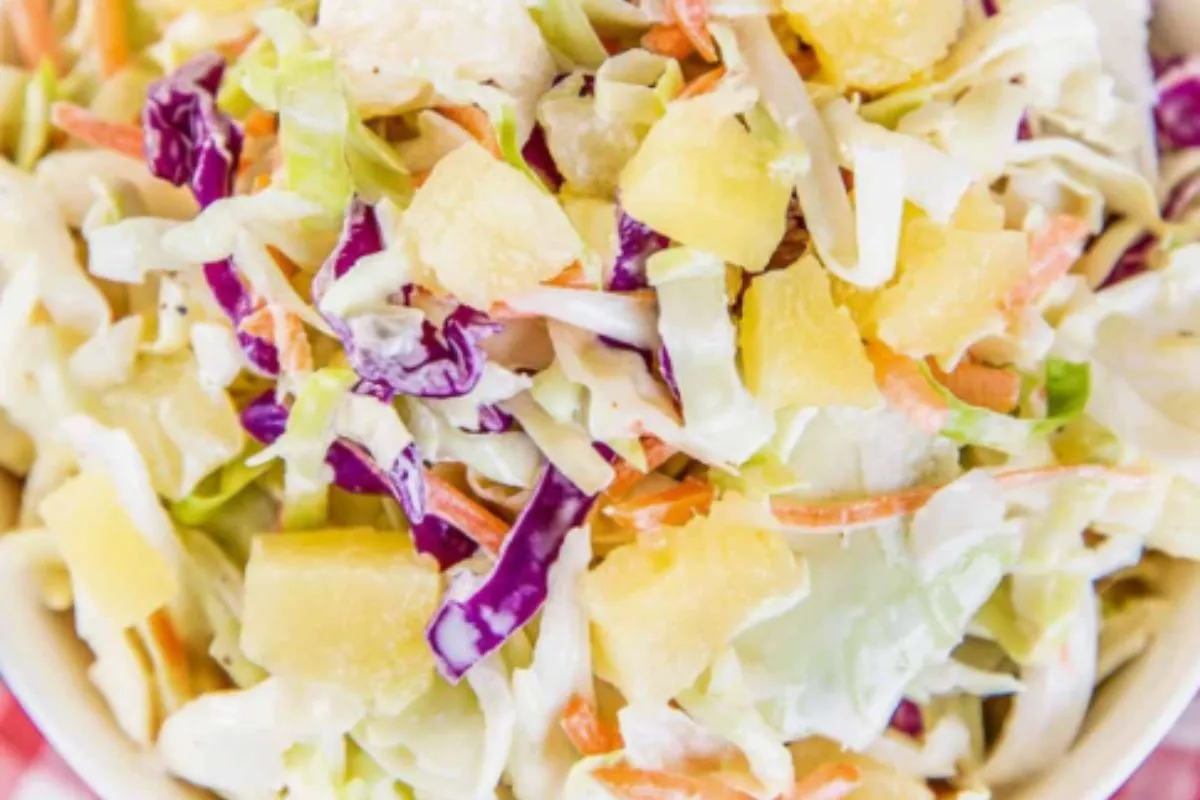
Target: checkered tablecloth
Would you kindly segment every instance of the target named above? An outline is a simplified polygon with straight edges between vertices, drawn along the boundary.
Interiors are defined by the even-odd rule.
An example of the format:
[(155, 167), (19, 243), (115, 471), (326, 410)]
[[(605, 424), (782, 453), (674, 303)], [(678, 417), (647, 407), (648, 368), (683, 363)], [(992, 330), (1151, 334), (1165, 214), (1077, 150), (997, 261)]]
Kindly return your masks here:
[[(95, 800), (94, 795), (86, 789), (65, 763), (45, 742), (33, 724), (0, 683), (0, 800)], [(1163, 745), (1152, 755), (1114, 800), (1200, 800), (1200, 699), (1189, 708)]]

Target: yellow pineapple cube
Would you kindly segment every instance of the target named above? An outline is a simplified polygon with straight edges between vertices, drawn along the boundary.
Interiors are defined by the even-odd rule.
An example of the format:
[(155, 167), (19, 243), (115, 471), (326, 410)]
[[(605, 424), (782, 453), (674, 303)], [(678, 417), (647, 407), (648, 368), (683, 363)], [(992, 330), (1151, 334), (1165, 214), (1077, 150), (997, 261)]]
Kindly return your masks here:
[(967, 347), (983, 336), (1003, 330), (1002, 301), (1028, 271), (1027, 239), (1022, 232), (964, 230), (945, 227), (922, 217), (905, 222), (900, 247), (900, 278), (883, 292), (873, 306), (877, 337), (899, 353), (916, 358), (932, 355), (947, 363), (956, 360)]
[(68, 481), (42, 501), (39, 510), (71, 575), (73, 582), (83, 590), (98, 613), (117, 628), (125, 628), (141, 622), (174, 598), (179, 586), (175, 568), (138, 528), (118, 500), (117, 490), (111, 480), (101, 472), (88, 470)]
[(581, 258), (584, 243), (555, 199), (514, 168), (492, 156), (476, 143), (466, 143), (439, 161), (405, 213), (402, 224), (420, 277), (453, 293), (461, 301), (481, 309), (535, 287)]
[(821, 66), (831, 79), (840, 85), (870, 91), (883, 90), (903, 83), (940, 60), (957, 37), (963, 18), (963, 3), (959, 0), (785, 0), (784, 5), (793, 29), (816, 50)]
[(424, 691), (433, 677), (433, 657), (424, 637), (425, 628), (438, 605), (442, 581), (435, 561), (417, 554), (403, 534), (362, 529), (260, 535), (254, 539), (245, 577), (245, 596), (241, 646), (247, 657), (274, 675), (336, 684), (384, 706), (397, 707)]
[(984, 232), (994, 232), (1002, 230), (1005, 224), (1005, 209), (992, 195), (990, 190), (986, 184), (981, 183), (971, 186), (963, 196), (951, 220), (951, 226), (961, 230)]
[(666, 115), (652, 129), (620, 176), (621, 203), (628, 214), (655, 230), (684, 245), (713, 254), (740, 267), (756, 271), (764, 268), (783, 237), (792, 185), (785, 178), (772, 173), (771, 164), (778, 154), (776, 146), (749, 133), (720, 93), (672, 103)]
[(697, 518), (682, 527), (669, 528), (612, 551), (584, 580), (584, 603), (589, 615), (597, 674), (617, 687), (630, 703), (662, 704), (693, 684), (719, 651), (750, 617), (767, 603), (798, 599), (807, 586), (805, 566), (796, 560), (781, 534), (724, 519)]
[(814, 256), (807, 256), (784, 270), (771, 271), (755, 279), (745, 297), (739, 338), (747, 387), (763, 404), (775, 409), (793, 405), (808, 406), (833, 405), (871, 407), (881, 402), (872, 367), (852, 318), (847, 311), (834, 305), (828, 275)]

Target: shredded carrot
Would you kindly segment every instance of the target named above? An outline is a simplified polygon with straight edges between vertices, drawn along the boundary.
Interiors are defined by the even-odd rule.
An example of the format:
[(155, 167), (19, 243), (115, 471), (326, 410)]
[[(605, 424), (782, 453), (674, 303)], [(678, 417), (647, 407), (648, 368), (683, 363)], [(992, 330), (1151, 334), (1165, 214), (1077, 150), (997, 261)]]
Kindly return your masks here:
[(788, 58), (800, 76), (806, 80), (815, 77), (821, 70), (820, 64), (814, 51), (810, 49), (802, 49)]
[(8, 16), (18, 48), (27, 67), (35, 70), (45, 58), (50, 60), (59, 76), (65, 73), (65, 67), (52, 21), (50, 0), (10, 0), (6, 5)]
[(686, 99), (703, 95), (713, 90), (726, 75), (725, 66), (721, 65), (700, 75), (689, 82), (679, 94), (678, 99)]
[(272, 245), (267, 245), (267, 250), (272, 259), (284, 276), (290, 280), (299, 273), (300, 268), (289, 256), (276, 246)]
[(685, 60), (695, 52), (695, 48), (686, 34), (679, 25), (671, 24), (653, 24), (641, 39), (642, 46), (647, 50), (653, 53), (680, 61)]
[(715, 779), (662, 771), (636, 769), (623, 764), (609, 767), (601, 767), (592, 771), (592, 776), (616, 797), (622, 800), (749, 800), (749, 796)]
[(567, 736), (581, 755), (587, 756), (598, 755), (622, 749), (624, 744), (619, 730), (600, 718), (597, 708), (590, 700), (579, 695), (574, 695), (564, 708), (561, 717), (561, 725)]
[(139, 160), (143, 159), (143, 132), (138, 126), (102, 120), (91, 112), (77, 105), (59, 101), (51, 106), (50, 120), (52, 124), (72, 137), (96, 147), (111, 150)]
[(499, 551), (511, 527), (476, 501), (465, 494), (439, 475), (427, 470), (425, 474), (429, 498), (429, 512), (456, 527), (486, 550), (495, 553)]
[(251, 336), (264, 339), (274, 339), (274, 315), (268, 306), (264, 303), (260, 303), (257, 308), (238, 323), (238, 330)]
[[(623, 460), (618, 460), (614, 467), (616, 475), (614, 480), (605, 492), (609, 497), (618, 498), (624, 495), (646, 476), (646, 473), (639, 470)], [(675, 454), (675, 450), (654, 436), (644, 435), (640, 439), (646, 458), (648, 471), (655, 470)]]
[(502, 156), (495, 130), (489, 117), (483, 110), (473, 105), (445, 105), (436, 107), (435, 111), (464, 129), (481, 145), (490, 153), (498, 159)]
[(861, 779), (861, 774), (856, 767), (848, 763), (823, 764), (798, 782), (788, 800), (841, 800), (857, 787)]
[(251, 187), (251, 193), (258, 193), (265, 190), (271, 186), (272, 178), (270, 174), (265, 173), (261, 173), (255, 177)]
[(704, 0), (667, 0), (666, 7), (668, 18), (679, 26), (702, 58), (709, 63), (718, 62), (718, 56), (712, 35), (708, 28), (708, 11)]
[(275, 114), (256, 108), (249, 113), (244, 122), (244, 132), (250, 136), (268, 136), (275, 133), (277, 128), (277, 119)]
[(1020, 376), (1012, 370), (964, 361), (948, 373), (941, 370), (932, 358), (927, 363), (936, 380), (958, 398), (969, 404), (986, 408), (1001, 413), (1011, 412), (1018, 405), (1020, 397)]
[[(833, 532), (875, 524), (916, 512), (945, 484), (918, 487), (876, 497), (838, 501), (805, 501), (784, 497), (772, 498), (770, 502), (771, 513), (783, 527), (814, 532)], [(992, 474), (1001, 487), (1012, 488), (1068, 477), (1099, 479), (1122, 484), (1122, 488), (1133, 490), (1149, 485), (1150, 475), (1137, 470), (1113, 468), (1097, 465), (1075, 465), (1017, 470)]]
[(929, 383), (915, 361), (895, 353), (881, 343), (869, 343), (865, 349), (875, 369), (876, 382), (889, 403), (910, 418), (913, 423), (929, 433), (938, 433), (948, 421), (949, 411), (948, 403)]
[(575, 261), (560, 273), (552, 278), (544, 282), (544, 285), (565, 288), (595, 288), (595, 283), (588, 279), (579, 261)]
[(126, 0), (96, 0), (94, 8), (94, 31), (99, 55), (101, 74), (108, 79), (116, 74), (129, 62), (130, 54)]
[(290, 375), (310, 372), (313, 368), (314, 363), (311, 345), (305, 333), (302, 320), (294, 313), (281, 310), (259, 301), (255, 310), (241, 320), (238, 326), (239, 331), (264, 340), (275, 345), (279, 352), (281, 368)]
[(681, 483), (664, 491), (635, 498), (608, 507), (602, 512), (619, 525), (640, 532), (654, 530), (663, 526), (677, 526), (685, 523), (697, 514), (705, 513), (711, 506), (716, 491), (712, 486), (697, 480), (686, 480)]
[(305, 374), (311, 372), (314, 366), (313, 353), (302, 322), (297, 314), (288, 312), (275, 316), (276, 325), (275, 338), (280, 356), (280, 365), (283, 371), (289, 374)]
[(1021, 310), (1040, 297), (1060, 278), (1065, 275), (1080, 257), (1090, 232), (1088, 225), (1081, 219), (1068, 215), (1054, 215), (1041, 230), (1031, 235), (1029, 250), (1029, 271), (1024, 280), (1012, 289), (1004, 304), (1010, 312)]
[(259, 31), (255, 28), (240, 37), (229, 42), (224, 43), (218, 46), (218, 50), (231, 62), (237, 60), (250, 46), (260, 36)]

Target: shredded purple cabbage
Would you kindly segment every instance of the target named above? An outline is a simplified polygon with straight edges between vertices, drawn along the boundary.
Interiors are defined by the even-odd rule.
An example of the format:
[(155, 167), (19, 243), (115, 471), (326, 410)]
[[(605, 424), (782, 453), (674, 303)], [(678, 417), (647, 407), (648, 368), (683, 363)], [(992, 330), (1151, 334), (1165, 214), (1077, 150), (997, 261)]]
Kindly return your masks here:
[(444, 570), (468, 558), (477, 551), (478, 545), (463, 533), (438, 517), (428, 514), (422, 521), (411, 525), (411, 532), (416, 549), (420, 552), (430, 554), (438, 561), (440, 568)]
[(894, 713), (889, 724), (890, 727), (914, 738), (920, 738), (924, 732), (924, 725), (920, 708), (914, 703), (908, 700), (901, 700)]
[(225, 69), (225, 62), (216, 53), (208, 53), (196, 57), (165, 78), (151, 85), (142, 114), (145, 156), (153, 174), (178, 186), (189, 185), (201, 206), (206, 207), (232, 193), (236, 166), (242, 149), (243, 135), (231, 118), (217, 109), (216, 97)]
[[(400, 504), (411, 524), (415, 544), (420, 552), (432, 554), (444, 570), (467, 557), (478, 547), (473, 541), (447, 523), (428, 514), (428, 494), (423, 475), (422, 461), (415, 443), (409, 445), (387, 470), (376, 463), (365, 449), (356, 443), (339, 439), (332, 444), (325, 461), (333, 471), (335, 485), (348, 492), (359, 494), (384, 494), (392, 496)], [(273, 391), (268, 391), (250, 403), (242, 413), (241, 422), (246, 431), (259, 442), (270, 446), (285, 432), (289, 410), (277, 401)], [(361, 381), (354, 391), (378, 397), (377, 387)]]
[(1200, 173), (1195, 173), (1178, 183), (1163, 206), (1162, 215), (1165, 220), (1175, 222), (1180, 221), (1182, 217), (1195, 203), (1200, 196)]
[[(365, 380), (388, 387), (393, 393), (426, 398), (451, 398), (469, 394), (482, 377), (486, 356), (479, 342), (500, 330), (484, 313), (461, 305), (448, 316), (440, 329), (425, 318), (417, 331), (405, 320), (383, 313), (360, 314), (348, 319), (326, 316), (342, 342), (352, 367)], [(314, 294), (319, 298), (333, 282), (354, 267), (361, 258), (381, 251), (384, 245), (375, 210), (356, 196), (348, 207), (339, 241), (314, 280)], [(396, 286), (397, 299), (406, 301), (410, 294), (407, 286)]]
[(674, 374), (671, 359), (668, 350), (664, 344), (656, 352), (658, 371), (668, 389), (677, 403), (681, 402), (681, 395)]
[(984, 13), (988, 18), (996, 15), (999, 13), (999, 9), (995, 0), (981, 0), (981, 6)]
[(485, 404), (479, 406), (479, 425), (477, 430), (468, 432), (481, 433), (502, 433), (511, 429), (515, 421), (512, 416), (495, 404)]
[(249, 291), (238, 273), (232, 257), (221, 261), (206, 263), (203, 270), (206, 281), (218, 304), (233, 324), (239, 344), (251, 366), (261, 374), (271, 377), (278, 375), (280, 369), (278, 350), (274, 344), (240, 330), (242, 322), (255, 311), (255, 305)]
[[(145, 158), (153, 175), (179, 186), (188, 185), (202, 208), (231, 195), (244, 136), (230, 117), (217, 110), (216, 98), (226, 65), (218, 55), (211, 53), (196, 57), (167, 77), (151, 85), (142, 114)], [(231, 258), (204, 265), (205, 278), (218, 303), (234, 325), (239, 342), (251, 367), (269, 377), (279, 373), (278, 349), (271, 343), (240, 331), (241, 322), (255, 310), (253, 301)]]
[(1200, 146), (1200, 57), (1194, 57), (1171, 63), (1157, 79), (1156, 86), (1158, 97), (1155, 112), (1160, 142), (1168, 148), (1184, 148)]
[(543, 128), (540, 124), (534, 126), (530, 136), (522, 149), (522, 155), (525, 160), (543, 179), (552, 190), (557, 192), (564, 183), (564, 179), (555, 162), (550, 152)]
[[(1099, 288), (1106, 288), (1146, 272), (1150, 267), (1150, 259), (1156, 243), (1156, 238), (1146, 233), (1123, 253), (1114, 265), (1113, 269), (1101, 284)], [(1200, 172), (1183, 179), (1173, 190), (1163, 205), (1162, 212), (1163, 219), (1172, 222), (1179, 222), (1189, 210), (1193, 209), (1200, 198)]]
[(361, 258), (380, 252), (384, 247), (382, 234), (374, 207), (364, 201), (356, 194), (352, 198), (346, 212), (341, 233), (335, 247), (314, 278), (312, 289), (315, 298), (321, 298), (333, 281), (347, 273)]
[(1137, 276), (1147, 271), (1149, 267), (1149, 256), (1155, 242), (1151, 236), (1145, 235), (1122, 254), (1107, 277), (1103, 280), (1098, 288), (1103, 289)]
[(611, 291), (630, 291), (644, 288), (648, 285), (646, 274), (646, 262), (649, 257), (670, 246), (670, 240), (627, 214), (618, 207), (617, 219), (618, 249), (608, 287)]
[[(548, 589), (548, 574), (569, 531), (583, 523), (595, 500), (594, 495), (587, 495), (551, 465), (547, 464), (528, 503), (516, 521), (492, 571), (467, 597), (457, 596), (453, 587), (429, 625), (427, 637), (442, 675), (455, 684), (477, 663), (502, 645), (506, 639), (530, 620), (546, 600)], [(463, 575), (460, 580), (471, 581), (473, 576)]]
[(427, 398), (453, 398), (469, 394), (479, 383), (487, 357), (479, 345), (482, 340), (498, 332), (500, 327), (481, 312), (466, 306), (460, 306), (447, 317), (440, 330), (429, 320), (422, 320), (419, 331), (395, 330), (392, 318), (377, 314), (361, 314), (348, 323), (341, 321), (333, 326), (342, 339), (351, 365), (362, 378), (386, 384), (399, 394)]

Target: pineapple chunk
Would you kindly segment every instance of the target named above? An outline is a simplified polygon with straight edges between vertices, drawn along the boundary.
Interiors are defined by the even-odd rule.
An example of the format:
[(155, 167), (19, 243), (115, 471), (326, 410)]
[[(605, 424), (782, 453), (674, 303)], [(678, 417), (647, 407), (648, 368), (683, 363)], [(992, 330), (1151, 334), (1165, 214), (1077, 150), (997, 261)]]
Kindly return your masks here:
[(808, 256), (784, 270), (770, 272), (756, 278), (745, 298), (740, 337), (745, 377), (750, 391), (765, 405), (775, 409), (793, 405), (808, 406), (832, 405), (870, 407), (880, 403), (871, 365), (850, 314), (834, 305), (828, 276), (815, 257)]
[(583, 255), (583, 242), (554, 198), (534, 185), (528, 178), (471, 141), (438, 162), (403, 217), (403, 231), (412, 247), (417, 270), (465, 303), (481, 309), (535, 287), (556, 275)]
[(178, 579), (174, 567), (138, 528), (119, 502), (116, 487), (102, 472), (88, 470), (68, 481), (42, 501), (39, 510), (71, 575), (73, 582), (85, 592), (92, 606), (106, 621), (121, 630), (144, 620), (175, 597), (178, 589)]
[(841, 796), (848, 800), (934, 800), (934, 795), (924, 783), (907, 776), (883, 763), (846, 749), (836, 742), (822, 737), (811, 737), (794, 742), (789, 745), (794, 762), (796, 779), (802, 783), (806, 777), (825, 765), (838, 764), (848, 764), (857, 769), (860, 779), (858, 786), (848, 794)]
[(415, 552), (405, 535), (361, 528), (298, 533), (261, 535), (255, 538), (247, 567), (241, 647), (248, 657), (274, 675), (335, 684), (387, 707), (398, 707), (425, 691), (433, 677), (433, 657), (424, 638), (424, 629), (438, 606), (441, 584), (436, 562)]
[(963, 196), (951, 220), (951, 226), (961, 230), (983, 232), (995, 232), (1003, 230), (1005, 223), (1005, 208), (994, 199), (987, 184), (981, 183), (972, 186)]
[(956, 38), (963, 19), (963, 3), (959, 0), (784, 0), (793, 29), (816, 50), (822, 67), (836, 83), (857, 89), (879, 91), (903, 83), (942, 58)]
[(967, 347), (984, 336), (1001, 331), (1005, 323), (999, 305), (1028, 271), (1027, 239), (1023, 233), (1012, 231), (984, 231), (947, 228), (921, 217), (905, 223), (900, 250), (900, 279), (882, 293), (872, 308), (878, 338), (898, 352), (911, 357), (935, 356), (944, 363), (953, 363)]
[(764, 268), (784, 235), (787, 207), (793, 189), (787, 180), (772, 174), (771, 163), (776, 156), (776, 147), (748, 132), (729, 107), (729, 99), (717, 93), (671, 104), (665, 117), (654, 126), (620, 176), (621, 203), (629, 215), (677, 242), (712, 254), (754, 272)]
[(798, 599), (807, 586), (805, 565), (797, 562), (783, 537), (775, 532), (738, 523), (728, 516), (722, 519), (696, 517), (683, 527), (669, 528), (612, 551), (604, 561), (585, 578), (584, 601), (590, 619), (597, 674), (615, 685), (631, 704), (662, 704), (693, 684), (723, 646), (765, 603)]

